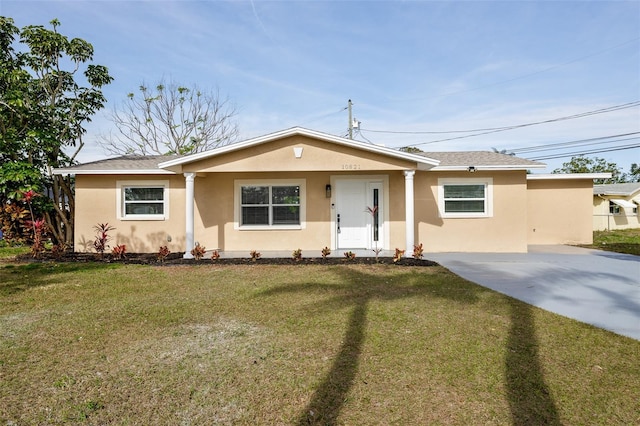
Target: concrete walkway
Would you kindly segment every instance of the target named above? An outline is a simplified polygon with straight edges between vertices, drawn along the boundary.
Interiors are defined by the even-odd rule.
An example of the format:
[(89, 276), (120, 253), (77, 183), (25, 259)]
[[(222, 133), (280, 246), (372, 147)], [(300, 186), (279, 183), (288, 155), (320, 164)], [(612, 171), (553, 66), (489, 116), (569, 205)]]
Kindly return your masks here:
[(636, 339), (640, 341), (640, 257), (636, 256), (567, 246), (529, 246), (529, 253), (429, 253), (425, 257), (438, 263), (468, 280), (549, 311)]

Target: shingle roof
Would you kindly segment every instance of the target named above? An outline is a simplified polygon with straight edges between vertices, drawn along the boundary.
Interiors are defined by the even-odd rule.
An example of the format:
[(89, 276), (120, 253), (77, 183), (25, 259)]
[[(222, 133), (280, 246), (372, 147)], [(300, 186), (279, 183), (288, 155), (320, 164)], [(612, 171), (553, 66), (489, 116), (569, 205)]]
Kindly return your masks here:
[(610, 184), (594, 185), (593, 190), (593, 194), (606, 195), (611, 195), (630, 196), (635, 193), (640, 191), (640, 182), (633, 183), (626, 183)]
[(424, 152), (420, 154), (440, 161), (440, 164), (432, 170), (451, 168), (466, 168), (471, 166), (497, 168), (503, 167), (514, 168), (520, 167), (527, 168), (538, 168), (545, 167), (544, 163), (529, 160), (510, 155), (487, 151), (461, 151), (457, 152)]
[(175, 159), (181, 157), (178, 155), (153, 155), (149, 156), (129, 155), (97, 161), (77, 165), (65, 168), (60, 170), (70, 174), (97, 172), (105, 172), (109, 171), (114, 172), (145, 172), (168, 173), (166, 170), (159, 169), (158, 165), (163, 162)]

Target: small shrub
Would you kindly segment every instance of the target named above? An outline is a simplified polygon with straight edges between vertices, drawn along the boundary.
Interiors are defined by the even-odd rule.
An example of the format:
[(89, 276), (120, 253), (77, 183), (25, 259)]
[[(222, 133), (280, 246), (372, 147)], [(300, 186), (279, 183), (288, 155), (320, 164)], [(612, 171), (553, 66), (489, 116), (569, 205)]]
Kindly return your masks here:
[(261, 253), (257, 252), (256, 250), (252, 250), (251, 252), (250, 250), (250, 256), (251, 260), (255, 262), (256, 261), (261, 258)]
[(393, 259), (392, 259), (394, 263), (395, 263), (402, 259), (403, 256), (405, 252), (405, 250), (400, 250), (398, 247), (397, 249), (396, 247), (395, 252)]
[(165, 260), (171, 252), (170, 251), (167, 246), (161, 246), (156, 256), (157, 256), (158, 261), (162, 262), (166, 261)]
[(56, 259), (60, 259), (68, 247), (66, 243), (60, 243), (58, 244), (54, 244), (51, 248), (51, 252), (52, 256)]
[(356, 258), (356, 254), (350, 251), (346, 252), (344, 252), (344, 255), (347, 261), (352, 261)]
[(126, 249), (126, 245), (122, 244), (123, 245), (116, 245), (116, 246), (112, 248), (112, 252), (111, 252), (113, 259), (117, 260), (121, 260), (125, 258)]
[(302, 253), (301, 249), (297, 249), (293, 251), (292, 256), (293, 260), (297, 262), (301, 261), (302, 259)]
[(102, 224), (99, 224), (93, 227), (96, 231), (96, 237), (94, 243), (94, 249), (99, 253), (101, 258), (103, 257), (104, 253), (108, 247), (107, 243), (111, 238), (107, 233), (115, 229), (115, 228), (106, 223)]
[(413, 258), (418, 259), (422, 259), (423, 257), (423, 244), (421, 243), (418, 245), (414, 245), (413, 254), (412, 253)]
[(324, 247), (321, 252), (322, 258), (325, 259), (331, 254), (331, 250), (327, 247)]
[(190, 253), (193, 255), (196, 260), (201, 260), (206, 252), (206, 248), (198, 243), (197, 243)]
[(372, 249), (372, 250), (375, 254), (376, 263), (378, 263), (379, 259), (379, 254), (384, 250), (381, 248), (375, 247), (377, 248)]
[(211, 255), (211, 260), (214, 261), (219, 259), (220, 258), (220, 254), (218, 250), (214, 250)]

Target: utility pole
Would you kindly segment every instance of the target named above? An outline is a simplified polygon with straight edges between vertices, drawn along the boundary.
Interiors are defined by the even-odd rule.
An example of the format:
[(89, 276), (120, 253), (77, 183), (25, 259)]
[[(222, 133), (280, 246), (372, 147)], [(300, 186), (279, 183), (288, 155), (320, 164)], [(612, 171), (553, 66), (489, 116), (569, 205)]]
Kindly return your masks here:
[(348, 118), (349, 124), (348, 129), (349, 129), (348, 133), (349, 139), (353, 139), (353, 129), (352, 110), (352, 102), (350, 98), (348, 101)]

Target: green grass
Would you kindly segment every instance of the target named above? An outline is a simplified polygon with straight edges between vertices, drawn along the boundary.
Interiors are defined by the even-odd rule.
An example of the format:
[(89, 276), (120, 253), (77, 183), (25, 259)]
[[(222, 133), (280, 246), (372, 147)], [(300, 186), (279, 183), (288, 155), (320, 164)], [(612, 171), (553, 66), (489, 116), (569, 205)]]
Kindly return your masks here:
[(29, 253), (31, 248), (23, 246), (9, 246), (4, 244), (0, 244), (0, 261), (13, 260), (16, 256)]
[(640, 227), (631, 229), (604, 231), (595, 231), (593, 235), (593, 244), (585, 247), (594, 248), (602, 250), (631, 254), (640, 256)]
[(441, 268), (398, 267), (393, 265), (289, 266), (217, 266), (213, 265), (160, 267), (95, 264), (6, 264), (0, 265), (0, 424), (294, 424), (455, 424), (638, 424), (640, 420), (640, 343), (527, 305), (470, 283)]

